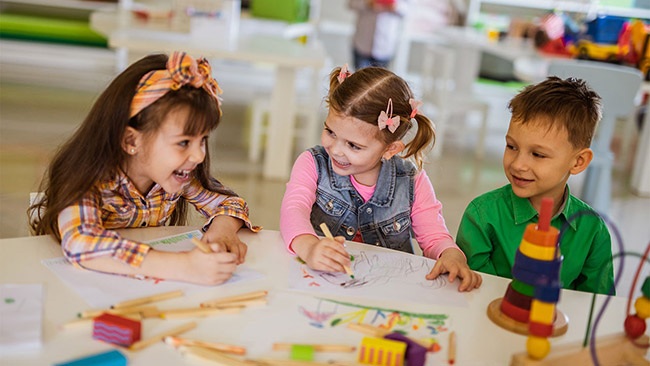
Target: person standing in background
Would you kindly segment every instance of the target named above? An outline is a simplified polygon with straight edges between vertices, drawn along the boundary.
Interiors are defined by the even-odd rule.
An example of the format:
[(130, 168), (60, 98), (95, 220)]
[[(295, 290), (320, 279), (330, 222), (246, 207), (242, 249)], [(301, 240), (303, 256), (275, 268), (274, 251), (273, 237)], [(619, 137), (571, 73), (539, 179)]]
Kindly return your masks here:
[(398, 41), (401, 19), (406, 13), (408, 0), (349, 0), (348, 7), (358, 13), (355, 33), (353, 39), (353, 49), (355, 70), (370, 66), (375, 66), (387, 68), (396, 51)]

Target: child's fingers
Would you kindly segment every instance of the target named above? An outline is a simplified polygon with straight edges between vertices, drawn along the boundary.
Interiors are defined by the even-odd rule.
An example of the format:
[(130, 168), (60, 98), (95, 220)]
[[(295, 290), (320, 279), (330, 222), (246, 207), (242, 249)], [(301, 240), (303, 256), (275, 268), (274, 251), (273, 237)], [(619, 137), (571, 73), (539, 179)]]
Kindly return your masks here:
[(213, 244), (208, 244), (212, 251), (216, 253), (222, 252), (226, 252), (227, 251), (225, 247), (223, 245), (215, 243), (211, 243)]
[(473, 277), (470, 271), (461, 270), (458, 276), (459, 277), (461, 278), (461, 283), (459, 286), (458, 290), (462, 292), (468, 290), (473, 287)]
[(443, 272), (444, 268), (444, 267), (440, 261), (437, 261), (430, 273), (426, 276), (427, 279), (432, 280), (436, 278)]
[(449, 274), (448, 280), (450, 283), (454, 282), (454, 281), (458, 275), (458, 270), (457, 266), (453, 266), (448, 270)]
[(482, 276), (480, 274), (476, 273), (473, 274), (477, 277), (477, 280), (474, 288), (479, 288), (482, 284)]

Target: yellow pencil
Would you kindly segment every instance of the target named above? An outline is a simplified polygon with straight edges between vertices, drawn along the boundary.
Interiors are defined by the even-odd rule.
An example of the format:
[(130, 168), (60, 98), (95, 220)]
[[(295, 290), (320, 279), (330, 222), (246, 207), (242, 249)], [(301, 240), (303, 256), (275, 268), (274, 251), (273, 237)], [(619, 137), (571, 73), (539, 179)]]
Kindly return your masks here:
[[(327, 238), (332, 239), (333, 239), (333, 237), (329, 229), (325, 223), (321, 223), (320, 226), (321, 229)], [(345, 265), (343, 266), (346, 273), (347, 274), (352, 278), (354, 278), (354, 274), (349, 266)]]
[(202, 341), (172, 336), (168, 336), (164, 338), (164, 342), (175, 347), (182, 346), (197, 346), (216, 350), (217, 351), (230, 353), (240, 355), (246, 355), (246, 348), (244, 347), (221, 343), (217, 342), (207, 341)]
[(267, 295), (268, 291), (260, 290), (262, 291), (258, 291), (226, 297), (213, 300), (202, 303), (201, 306), (215, 306), (221, 304), (239, 301), (246, 300), (254, 299), (265, 296)]
[[(312, 345), (304, 344), (299, 344), (312, 347), (315, 352), (354, 352), (356, 349), (356, 347), (347, 345), (339, 344), (310, 344)], [(274, 343), (273, 350), (278, 351), (286, 351), (291, 350), (294, 344), (288, 343)]]
[(194, 237), (192, 239), (191, 237), (191, 242), (203, 252), (206, 253), (212, 253), (212, 251), (209, 245)]
[(188, 331), (195, 328), (197, 326), (197, 322), (191, 322), (170, 330), (149, 338), (133, 343), (129, 348), (130, 350), (137, 351), (147, 347), (153, 344), (162, 340), (168, 336), (174, 336)]
[(148, 296), (125, 301), (117, 303), (112, 306), (113, 309), (133, 307), (154, 302), (182, 296), (183, 294), (182, 290), (175, 290), (177, 291), (172, 291), (155, 295)]
[(456, 351), (456, 336), (454, 331), (451, 331), (449, 335), (448, 356), (448, 362), (451, 366), (455, 363)]

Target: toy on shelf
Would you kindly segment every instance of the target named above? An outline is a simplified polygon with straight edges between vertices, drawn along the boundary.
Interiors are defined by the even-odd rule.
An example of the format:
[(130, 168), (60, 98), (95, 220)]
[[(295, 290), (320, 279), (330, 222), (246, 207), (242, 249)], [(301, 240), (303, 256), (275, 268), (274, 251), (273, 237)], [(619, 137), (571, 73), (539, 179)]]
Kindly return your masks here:
[(563, 313), (556, 309), (555, 305), (558, 301), (561, 288), (560, 275), (560, 269), (563, 258), (560, 254), (558, 240), (559, 230), (550, 225), (553, 203), (553, 199), (543, 198), (538, 224), (528, 224), (516, 255), (512, 272), (513, 280), (509, 285), (503, 298), (495, 299), (488, 307), (488, 315), (491, 320), (503, 328), (520, 334), (529, 335), (527, 343), (527, 350), (530, 357), (536, 359), (542, 359), (550, 352), (550, 344), (547, 337), (563, 335), (568, 330), (568, 318)]
[(646, 278), (642, 287), (642, 291), (643, 295), (638, 298), (635, 302), (635, 306), (636, 314), (632, 315), (628, 315), (624, 323), (625, 333), (632, 339), (636, 339), (645, 333), (646, 327), (646, 320), (650, 315), (650, 276)]

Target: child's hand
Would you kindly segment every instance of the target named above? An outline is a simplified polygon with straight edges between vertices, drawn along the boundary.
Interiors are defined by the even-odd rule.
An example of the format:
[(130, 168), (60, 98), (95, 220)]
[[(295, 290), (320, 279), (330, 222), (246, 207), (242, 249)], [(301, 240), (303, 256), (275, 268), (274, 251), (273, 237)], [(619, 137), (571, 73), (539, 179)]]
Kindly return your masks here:
[(187, 252), (187, 265), (184, 273), (185, 281), (205, 285), (214, 286), (226, 282), (231, 276), (237, 266), (237, 256), (233, 253), (227, 253), (219, 244), (211, 244), (210, 247), (214, 253), (204, 253), (197, 248)]
[(444, 249), (431, 272), (425, 277), (431, 281), (443, 273), (449, 273), (449, 282), (453, 282), (456, 277), (460, 277), (462, 281), (458, 289), (460, 291), (470, 291), (476, 288), (479, 288), (482, 282), (482, 277), (474, 271), (470, 270), (462, 253), (457, 249), (453, 248)]
[(242, 227), (242, 221), (236, 218), (224, 215), (222, 215), (213, 219), (212, 223), (207, 231), (203, 236), (202, 241), (212, 244), (218, 244), (227, 251), (236, 255), (238, 265), (244, 262), (247, 251), (247, 245), (240, 240), (237, 234), (238, 230)]
[(295, 238), (292, 244), (292, 248), (298, 255), (311, 269), (332, 272), (345, 272), (344, 265), (350, 266), (350, 257), (343, 245), (345, 238), (339, 235), (333, 239), (324, 238), (320, 240), (310, 235), (306, 238), (300, 237)]

